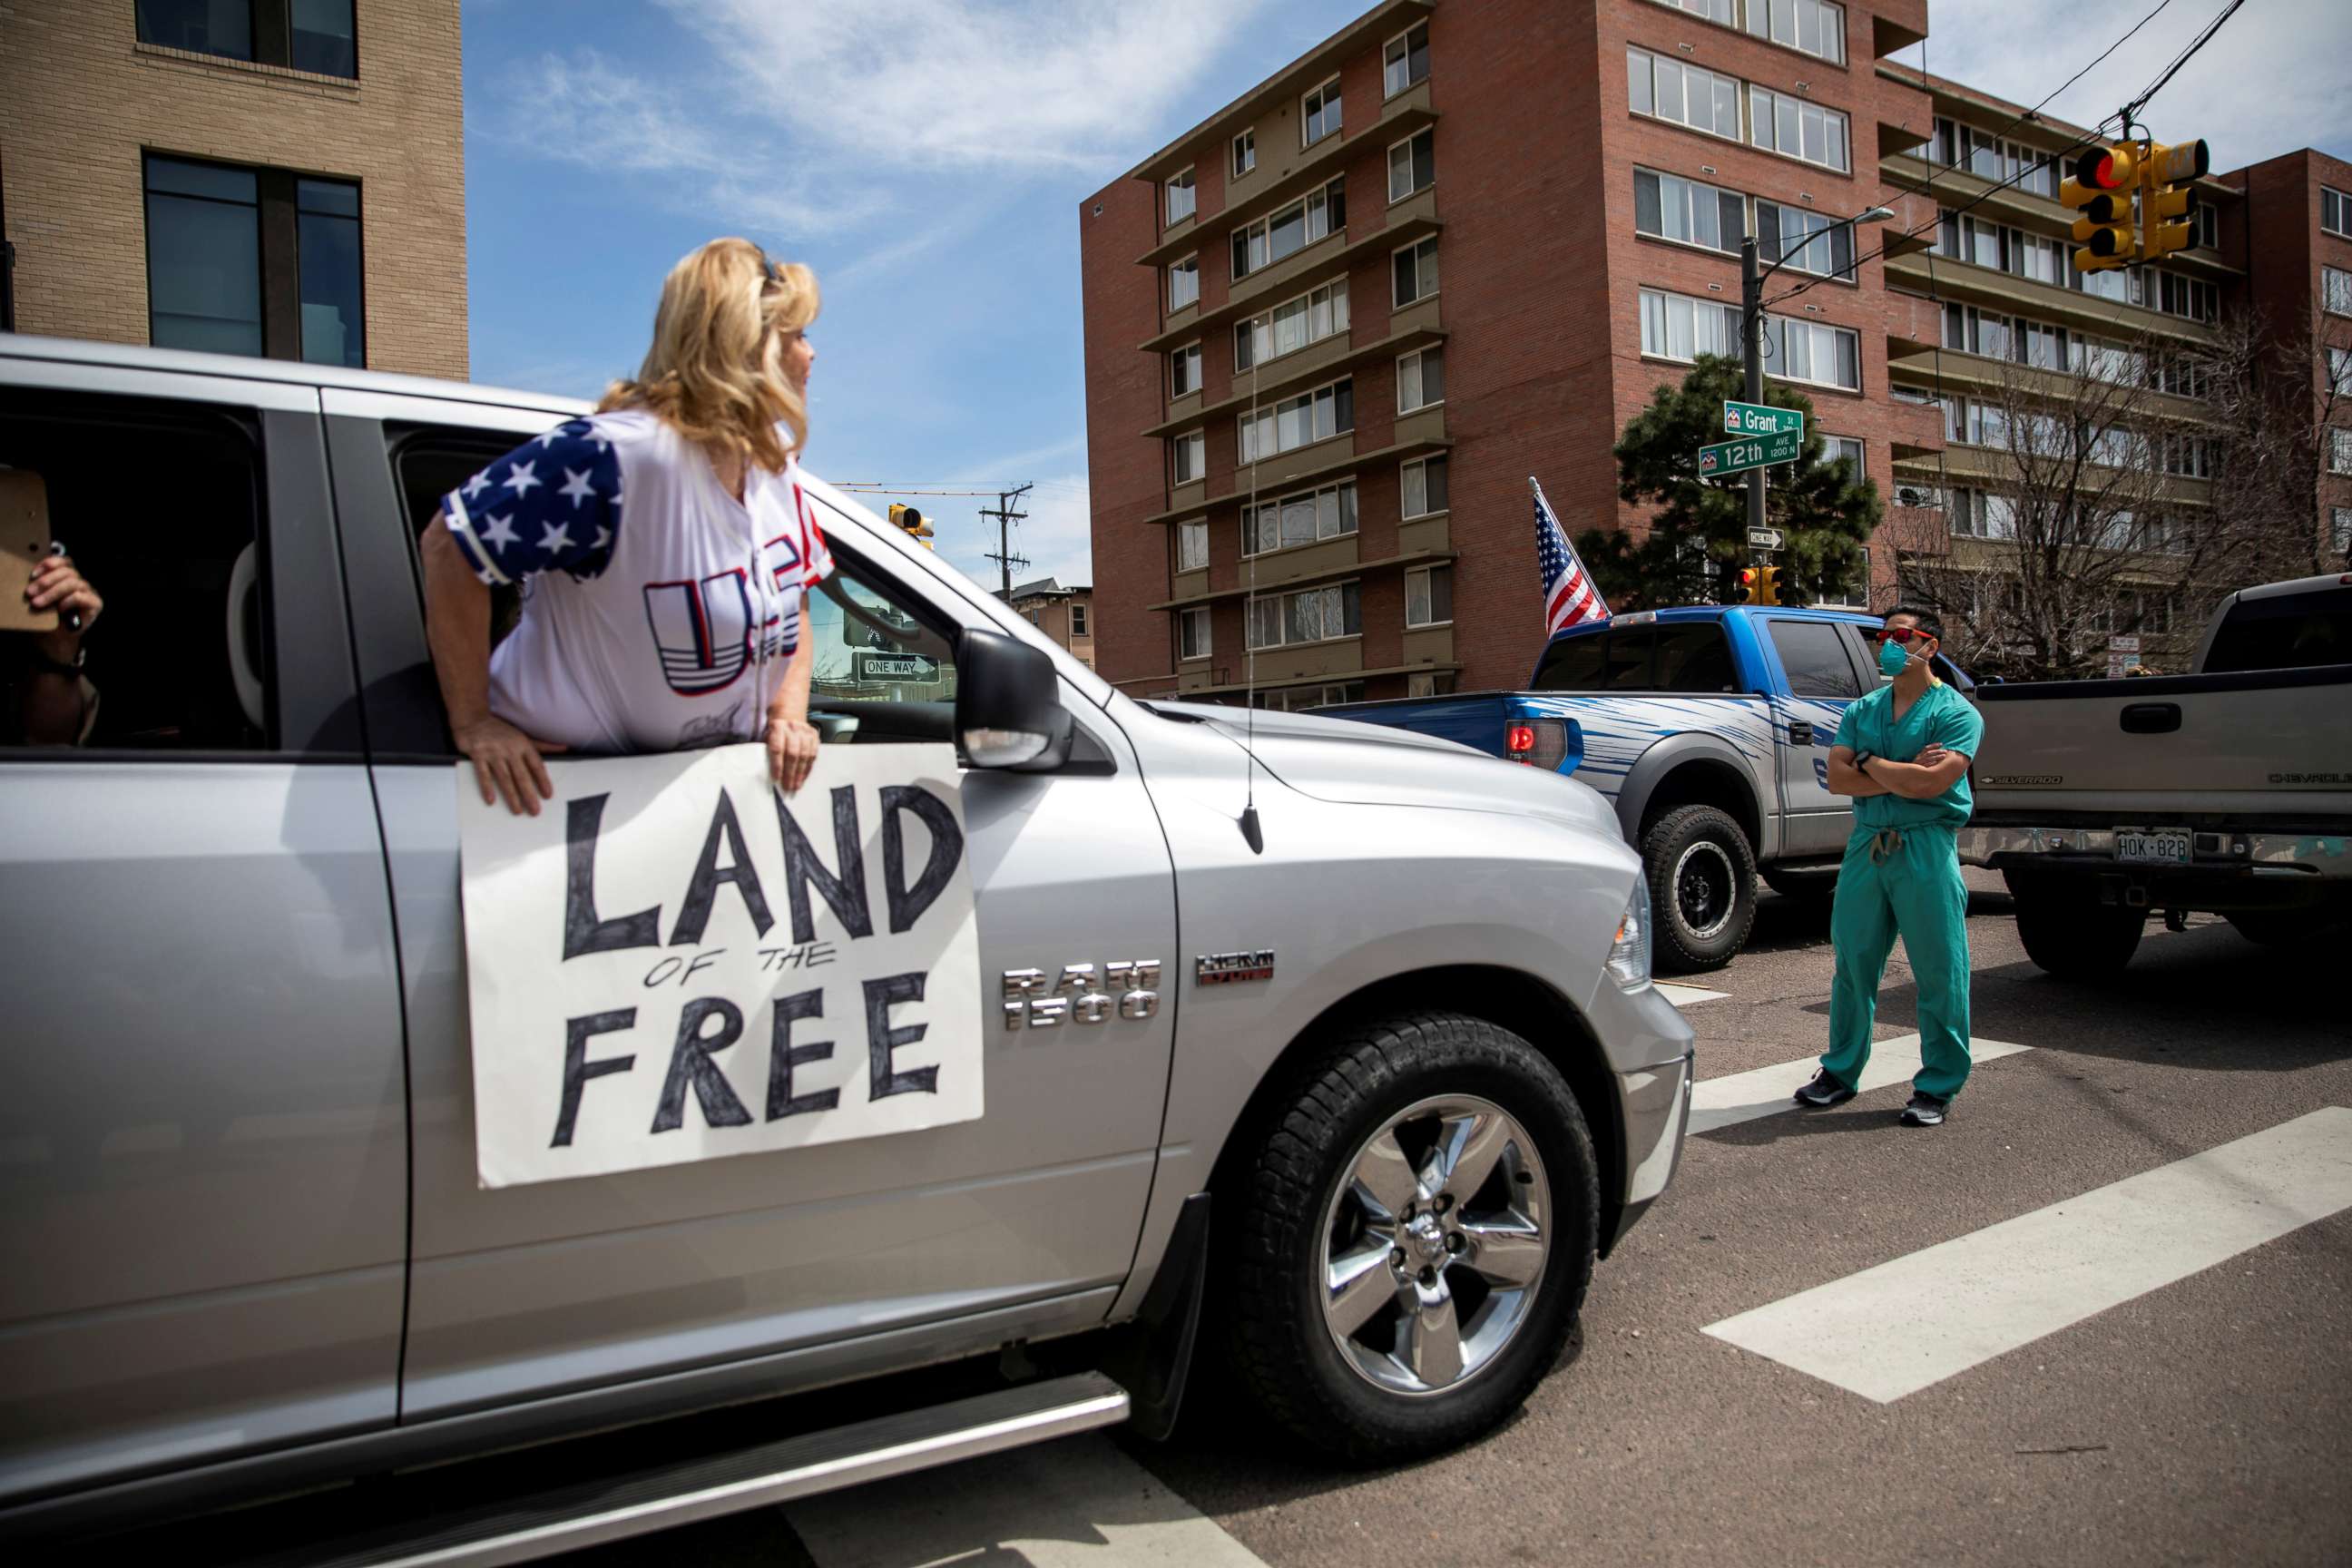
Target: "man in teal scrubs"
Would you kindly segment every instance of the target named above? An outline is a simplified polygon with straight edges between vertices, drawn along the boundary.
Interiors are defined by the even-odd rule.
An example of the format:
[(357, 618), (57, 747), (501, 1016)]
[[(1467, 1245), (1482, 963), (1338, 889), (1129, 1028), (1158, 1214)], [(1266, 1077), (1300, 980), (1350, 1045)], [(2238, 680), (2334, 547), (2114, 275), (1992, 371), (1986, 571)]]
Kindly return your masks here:
[(1840, 722), (1828, 763), (1828, 788), (1853, 799), (1854, 825), (1837, 880), (1831, 929), (1836, 966), (1831, 1009), (1831, 1046), (1816, 1077), (1795, 1095), (1800, 1104), (1823, 1108), (1853, 1098), (1871, 1051), (1876, 994), (1895, 938), (1900, 933), (1916, 980), (1922, 1067), (1901, 1120), (1906, 1125), (1937, 1126), (1969, 1073), (1969, 961), (1966, 930), (1967, 895), (1957, 854), (1957, 832), (1969, 818), (1973, 802), (1966, 772), (1983, 735), (1983, 720), (1971, 702), (1933, 675), (1929, 661), (1940, 646), (1942, 624), (1933, 613), (1898, 605), (1871, 634), (1880, 668), (1893, 681), (1848, 706)]

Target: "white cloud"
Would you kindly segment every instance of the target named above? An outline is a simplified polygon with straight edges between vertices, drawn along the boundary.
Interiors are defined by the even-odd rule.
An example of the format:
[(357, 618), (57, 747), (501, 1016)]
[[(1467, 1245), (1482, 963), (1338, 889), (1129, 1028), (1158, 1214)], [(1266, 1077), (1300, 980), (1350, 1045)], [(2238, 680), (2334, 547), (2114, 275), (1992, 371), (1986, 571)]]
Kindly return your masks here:
[[(2352, 58), (2352, 6), (2341, 0), (2254, 0), (2230, 19), (2140, 115), (2158, 141), (2180, 141), (2201, 135), (2209, 142), (2216, 173), (2313, 145), (2343, 155), (2352, 153), (2352, 98), (2344, 93), (2345, 61)], [(2130, 0), (2121, 8), (2100, 0), (1937, 0), (1924, 58), (1927, 69), (2025, 106), (2034, 104), (2151, 10), (2154, 0)], [(2227, 0), (2174, 0), (2094, 71), (2060, 95), (2044, 112), (2075, 124), (2096, 125), (2141, 91), (2220, 13)], [(1920, 64), (1921, 47), (1900, 55), (1904, 63)]]
[(884, 164), (1066, 168), (1129, 161), (1150, 140), (1150, 132), (1264, 0), (871, 0), (782, 5), (772, 0), (665, 0), (665, 4), (725, 53), (730, 67), (755, 78), (764, 111), (804, 140)]

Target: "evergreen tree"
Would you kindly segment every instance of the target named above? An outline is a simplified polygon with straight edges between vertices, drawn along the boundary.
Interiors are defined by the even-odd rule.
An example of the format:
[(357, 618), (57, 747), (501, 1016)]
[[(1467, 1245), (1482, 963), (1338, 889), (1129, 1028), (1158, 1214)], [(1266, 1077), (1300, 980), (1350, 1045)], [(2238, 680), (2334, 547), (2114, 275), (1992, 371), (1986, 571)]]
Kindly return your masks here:
[[(1749, 563), (1745, 474), (1702, 481), (1697, 473), (1698, 447), (1728, 439), (1722, 427), (1722, 403), (1744, 399), (1742, 367), (1732, 359), (1704, 354), (1679, 384), (1660, 384), (1647, 407), (1628, 423), (1615, 448), (1623, 500), (1655, 506), (1646, 537), (1638, 542), (1624, 531), (1591, 529), (1578, 539), (1576, 547), (1612, 610), (1738, 601), (1738, 572)], [(1863, 552), (1884, 514), (1876, 487), (1845, 460), (1821, 463), (1823, 444), (1808, 398), (1782, 385), (1768, 383), (1762, 402), (1804, 414), (1807, 434), (1798, 463), (1768, 468), (1767, 522), (1783, 534), (1784, 545), (1772, 558), (1780, 570), (1784, 602), (1864, 586)]]

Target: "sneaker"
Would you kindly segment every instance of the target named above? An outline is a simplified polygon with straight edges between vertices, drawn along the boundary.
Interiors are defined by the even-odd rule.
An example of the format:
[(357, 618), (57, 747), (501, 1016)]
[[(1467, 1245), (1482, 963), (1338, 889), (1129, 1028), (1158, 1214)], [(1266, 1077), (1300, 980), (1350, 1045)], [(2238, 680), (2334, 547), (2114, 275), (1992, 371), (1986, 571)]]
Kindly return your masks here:
[(1949, 1101), (1924, 1092), (1915, 1092), (1900, 1117), (1901, 1124), (1908, 1126), (1936, 1126), (1944, 1123)]
[(1824, 1068), (1820, 1070), (1811, 1081), (1794, 1092), (1797, 1104), (1815, 1108), (1825, 1108), (1836, 1105), (1854, 1098), (1856, 1091), (1843, 1083)]

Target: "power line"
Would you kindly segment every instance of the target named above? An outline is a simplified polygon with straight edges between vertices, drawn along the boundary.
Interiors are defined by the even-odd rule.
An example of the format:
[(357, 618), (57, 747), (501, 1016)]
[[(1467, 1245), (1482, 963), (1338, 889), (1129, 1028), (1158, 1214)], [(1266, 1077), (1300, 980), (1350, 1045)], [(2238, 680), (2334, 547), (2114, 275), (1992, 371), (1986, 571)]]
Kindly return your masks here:
[(2207, 27), (2186, 47), (2143, 93), (2126, 106), (2122, 112), (2126, 123), (2168, 82), (2183, 65), (2208, 43), (2224, 23), (2242, 6), (2244, 0), (2231, 1)]
[(1003, 596), (1010, 601), (1013, 567), (1017, 564), (1024, 568), (1032, 564), (1028, 558), (1014, 555), (1011, 551), (1010, 533), (1012, 525), (1026, 518), (1026, 512), (1013, 510), (1013, 503), (1033, 489), (1033, 484), (1025, 483), (999, 492), (997, 509), (979, 509), (980, 517), (995, 519), (1000, 530), (999, 550), (982, 557), (999, 563)]

